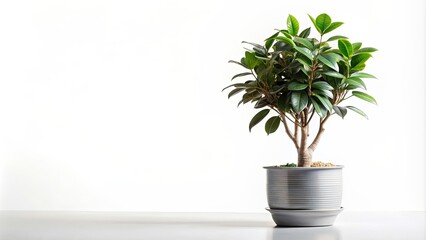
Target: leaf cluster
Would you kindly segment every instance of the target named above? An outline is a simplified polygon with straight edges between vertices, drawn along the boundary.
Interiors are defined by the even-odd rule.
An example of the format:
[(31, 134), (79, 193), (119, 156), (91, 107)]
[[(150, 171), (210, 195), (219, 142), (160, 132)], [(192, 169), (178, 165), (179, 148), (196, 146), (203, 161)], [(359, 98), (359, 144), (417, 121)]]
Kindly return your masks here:
[(229, 85), (224, 89), (231, 89), (228, 94), (228, 98), (238, 95), (242, 96), (238, 104), (253, 103), (255, 109), (262, 109), (250, 120), (249, 131), (272, 112), (276, 113), (265, 122), (265, 131), (269, 134), (275, 132), (282, 121), (288, 120), (300, 127), (307, 127), (315, 113), (322, 119), (335, 113), (344, 119), (348, 109), (366, 117), (365, 113), (357, 107), (342, 105), (348, 98), (355, 97), (377, 105), (376, 100), (366, 92), (367, 88), (364, 79), (376, 77), (363, 71), (367, 62), (377, 49), (369, 47), (362, 47), (362, 42), (350, 42), (347, 37), (339, 35), (330, 36), (325, 40), (324, 35), (329, 33), (341, 26), (344, 22), (333, 22), (328, 14), (323, 13), (315, 18), (309, 15), (313, 25), (320, 38), (311, 37), (311, 28), (309, 27), (300, 31), (298, 20), (290, 14), (287, 19), (287, 29), (278, 30), (271, 36), (265, 39), (263, 44), (242, 42), (251, 46), (244, 54), (240, 61), (228, 61), (241, 66), (246, 70), (233, 76), (232, 80), (250, 76), (250, 79)]

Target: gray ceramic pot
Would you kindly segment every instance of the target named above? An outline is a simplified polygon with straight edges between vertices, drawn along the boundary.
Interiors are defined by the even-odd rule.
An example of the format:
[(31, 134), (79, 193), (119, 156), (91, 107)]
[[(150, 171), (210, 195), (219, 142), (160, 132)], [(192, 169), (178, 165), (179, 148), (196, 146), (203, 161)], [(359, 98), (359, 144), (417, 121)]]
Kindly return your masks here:
[[(332, 225), (334, 219), (330, 223), (330, 211), (336, 215), (341, 211), (342, 187), (342, 170), (343, 166), (337, 166), (333, 167), (290, 167), (286, 168), (272, 167), (264, 167), (267, 171), (267, 194), (269, 209), (276, 213), (279, 211), (281, 215), (286, 216), (287, 219), (280, 219), (280, 224), (276, 221), (277, 225), (288, 226), (321, 226)], [(304, 215), (316, 214), (318, 221), (314, 223), (308, 221), (304, 225), (303, 218)], [(297, 221), (297, 225), (293, 225), (291, 216), (298, 214)], [(326, 221), (322, 222), (321, 217), (322, 212), (327, 215)], [(296, 210), (293, 212), (290, 210)]]

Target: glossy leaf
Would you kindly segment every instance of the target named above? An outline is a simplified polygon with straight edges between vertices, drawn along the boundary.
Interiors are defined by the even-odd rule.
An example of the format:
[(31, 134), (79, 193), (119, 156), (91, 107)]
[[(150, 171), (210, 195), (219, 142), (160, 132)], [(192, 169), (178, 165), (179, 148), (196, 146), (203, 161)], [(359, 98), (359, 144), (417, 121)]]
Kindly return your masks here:
[(259, 99), (256, 103), (254, 107), (254, 108), (259, 109), (257, 108), (262, 108), (266, 106), (268, 106), (269, 103), (266, 97), (263, 97)]
[(334, 89), (331, 85), (324, 81), (314, 81), (312, 84), (312, 88), (316, 89), (325, 90), (332, 90)]
[(339, 68), (336, 61), (332, 56), (328, 54), (323, 54), (325, 55), (319, 55), (318, 58), (319, 61), (329, 67), (337, 72), (339, 71)]
[(276, 39), (269, 39), (265, 41), (265, 47), (267, 51), (270, 49), (275, 40)]
[(316, 97), (327, 110), (331, 112), (332, 108), (333, 108), (332, 104), (329, 99), (322, 96), (316, 95), (313, 96)]
[(279, 98), (277, 102), (277, 105), (279, 109), (283, 111), (287, 111), (289, 110), (291, 106), (290, 103), (290, 99), (287, 94), (282, 94)]
[(297, 37), (295, 37), (294, 40), (294, 42), (298, 43), (309, 49), (309, 50), (313, 50), (314, 48), (313, 44), (308, 39)]
[(263, 46), (259, 44), (255, 43), (248, 42), (246, 41), (242, 41), (242, 43), (251, 45), (257, 48), (263, 48)]
[(330, 98), (331, 99), (333, 99), (333, 94), (330, 90), (314, 89), (312, 90), (315, 94)]
[(351, 75), (352, 77), (367, 78), (376, 78), (375, 76), (367, 73), (362, 72), (358, 72), (356, 73), (355, 73)]
[(284, 36), (278, 36), (273, 39), (280, 41), (281, 41), (285, 43), (294, 47), (295, 45), (295, 43), (291, 39)]
[(287, 31), (289, 30), (284, 29), (286, 30), (279, 30), (280, 34), (281, 33), (286, 37), (290, 39), (292, 39), (293, 36)]
[(362, 79), (361, 79), (357, 77), (352, 77), (345, 79), (345, 82), (354, 86), (361, 88), (366, 89), (366, 86)]
[(295, 16), (289, 15), (287, 19), (287, 28), (290, 35), (296, 36), (298, 34), (299, 28), (299, 24), (298, 20), (294, 17)]
[(347, 108), (359, 114), (367, 119), (368, 119), (368, 116), (361, 110), (353, 106), (347, 106)]
[(305, 29), (299, 34), (299, 37), (303, 38), (307, 38), (310, 34), (311, 29), (310, 27)]
[(321, 29), (317, 26), (315, 18), (314, 18), (308, 14), (308, 15), (316, 29), (317, 29), (317, 31), (321, 33)]
[(338, 47), (341, 52), (345, 57), (350, 58), (353, 54), (353, 50), (352, 45), (348, 40), (344, 39), (339, 39), (338, 42)]
[(337, 36), (333, 36), (326, 40), (328, 41), (326, 42), (333, 41), (341, 39), (347, 39), (347, 37), (339, 35), (335, 35)]
[(363, 92), (356, 91), (352, 91), (352, 95), (368, 102), (375, 104), (377, 104), (377, 101), (371, 96)]
[(324, 31), (324, 34), (328, 33), (334, 30), (339, 27), (344, 23), (342, 22), (335, 22), (331, 23), (329, 27)]
[(374, 52), (378, 50), (375, 48), (369, 47), (365, 47), (367, 48), (362, 48), (357, 51), (357, 53), (365, 53), (363, 52), (367, 53)]
[(252, 73), (250, 72), (243, 72), (245, 73), (240, 73), (233, 76), (231, 80), (232, 80), (239, 77), (250, 75), (252, 75)]
[(357, 42), (352, 44), (353, 52), (355, 52), (359, 50), (361, 48), (362, 44), (361, 42)]
[(258, 59), (256, 58), (255, 53), (250, 52), (246, 51), (245, 54), (245, 64), (246, 64), (248, 69), (254, 69), (254, 68), (257, 64), (258, 63)]
[(231, 90), (228, 95), (228, 99), (233, 96), (242, 91), (246, 89), (243, 88), (238, 88)]
[(351, 73), (352, 73), (364, 70), (364, 69), (366, 65), (365, 63), (360, 63), (353, 67), (351, 67)]
[(344, 74), (343, 76), (341, 73), (333, 71), (324, 71), (326, 72), (321, 72), (322, 75), (330, 76), (331, 77), (340, 78), (340, 79), (344, 78)]
[(321, 105), (318, 101), (313, 98), (311, 98), (312, 103), (314, 106), (314, 108), (318, 115), (322, 118), (324, 118), (327, 114), (327, 109)]
[(292, 82), (288, 85), (288, 90), (292, 91), (296, 91), (306, 89), (308, 85), (309, 84), (297, 82), (294, 81)]
[(228, 63), (232, 63), (237, 64), (244, 67), (244, 68), (248, 68), (246, 66), (239, 62), (233, 60), (229, 60)]
[(223, 91), (231, 87), (240, 88), (247, 88), (247, 85), (244, 83), (235, 83), (237, 84), (233, 84), (226, 86), (228, 87), (223, 88), (222, 91)]
[(325, 34), (325, 30), (331, 25), (332, 21), (329, 15), (328, 15), (324, 13), (317, 16), (316, 21), (315, 19), (316, 24), (320, 30), (320, 32), (322, 35)]
[(276, 32), (276, 33), (272, 35), (263, 41), (269, 41), (267, 40), (275, 39), (275, 36), (276, 38), (279, 34), (279, 32)]
[(280, 117), (279, 116), (275, 116), (268, 119), (265, 125), (265, 130), (268, 135), (275, 132), (278, 128), (281, 121)]
[(249, 124), (249, 130), (251, 133), (251, 129), (260, 122), (267, 116), (270, 111), (269, 109), (266, 109), (262, 110), (255, 115), (251, 120)]
[(343, 120), (346, 114), (347, 114), (347, 110), (346, 107), (337, 106), (333, 106), (333, 109), (337, 115), (339, 115)]
[(293, 108), (293, 110), (297, 113), (301, 112), (307, 105), (308, 103), (308, 97), (306, 93), (302, 91), (298, 92), (293, 92), (291, 95), (291, 104)]
[(371, 56), (371, 54), (369, 53), (361, 53), (353, 56), (351, 60), (351, 66), (352, 68), (356, 68), (357, 66), (366, 62)]
[(300, 58), (296, 58), (296, 62), (297, 61), (308, 68), (309, 70), (311, 68), (311, 64), (306, 61), (305, 60)]
[(313, 59), (312, 53), (309, 49), (302, 47), (298, 47), (296, 46), (294, 47), (296, 51), (302, 54), (308, 58), (308, 59), (312, 61)]

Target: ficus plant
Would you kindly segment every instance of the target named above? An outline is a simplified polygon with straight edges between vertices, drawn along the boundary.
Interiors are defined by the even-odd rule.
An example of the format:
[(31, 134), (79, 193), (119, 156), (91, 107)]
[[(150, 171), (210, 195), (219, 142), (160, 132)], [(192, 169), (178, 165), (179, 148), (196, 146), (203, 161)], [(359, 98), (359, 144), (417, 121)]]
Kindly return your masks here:
[[(362, 42), (351, 42), (347, 37), (338, 35), (327, 37), (325, 36), (341, 26), (344, 22), (333, 22), (329, 15), (323, 13), (315, 18), (309, 16), (319, 37), (310, 37), (311, 27), (307, 28), (299, 32), (299, 21), (290, 14), (287, 19), (287, 29), (279, 30), (274, 34), (266, 39), (263, 44), (243, 42), (250, 45), (251, 49), (246, 49), (244, 57), (239, 61), (228, 61), (244, 67), (247, 71), (234, 75), (231, 80), (247, 78), (243, 76), (250, 76), (251, 79), (229, 85), (224, 89), (233, 89), (228, 93), (228, 98), (241, 93), (242, 97), (238, 104), (254, 103), (254, 109), (261, 109), (251, 120), (249, 124), (249, 131), (269, 115), (265, 125), (265, 130), (268, 135), (275, 132), (282, 123), (286, 133), (298, 151), (298, 167), (310, 167), (312, 163), (312, 156), (324, 132), (327, 120), (334, 114), (344, 118), (347, 113), (348, 109), (367, 118), (366, 114), (357, 107), (345, 105), (346, 100), (353, 97), (375, 104), (376, 100), (366, 92), (366, 85), (363, 79), (376, 77), (363, 71), (367, 61), (377, 49), (369, 47), (362, 47)], [(310, 141), (310, 126), (313, 121), (318, 121), (318, 128)]]

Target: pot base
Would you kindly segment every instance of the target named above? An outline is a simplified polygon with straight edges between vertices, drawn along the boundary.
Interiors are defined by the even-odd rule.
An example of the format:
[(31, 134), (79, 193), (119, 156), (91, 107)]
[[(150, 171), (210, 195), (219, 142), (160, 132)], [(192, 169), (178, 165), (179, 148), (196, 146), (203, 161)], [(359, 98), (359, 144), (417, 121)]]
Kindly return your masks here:
[(294, 210), (274, 209), (266, 208), (266, 210), (270, 212), (274, 221), (278, 227), (312, 227), (329, 226), (333, 224), (337, 216), (343, 209), (343, 206), (339, 209), (331, 210)]

